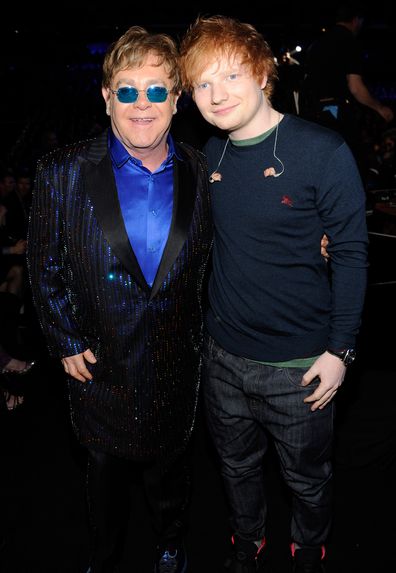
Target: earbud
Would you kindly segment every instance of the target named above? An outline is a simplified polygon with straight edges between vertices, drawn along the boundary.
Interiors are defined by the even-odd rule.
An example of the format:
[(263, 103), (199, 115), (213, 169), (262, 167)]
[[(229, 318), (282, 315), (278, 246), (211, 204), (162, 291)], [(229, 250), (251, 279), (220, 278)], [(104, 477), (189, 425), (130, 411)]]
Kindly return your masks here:
[(284, 170), (284, 165), (280, 159), (276, 157), (276, 158), (279, 162), (281, 164), (282, 168), (280, 172), (275, 172), (275, 168), (273, 167), (269, 167), (264, 170), (264, 177), (278, 177), (283, 174)]
[(274, 177), (278, 177), (284, 173), (285, 169), (283, 162), (277, 157), (276, 158), (279, 162), (280, 163), (282, 168), (280, 172), (278, 172), (273, 175)]

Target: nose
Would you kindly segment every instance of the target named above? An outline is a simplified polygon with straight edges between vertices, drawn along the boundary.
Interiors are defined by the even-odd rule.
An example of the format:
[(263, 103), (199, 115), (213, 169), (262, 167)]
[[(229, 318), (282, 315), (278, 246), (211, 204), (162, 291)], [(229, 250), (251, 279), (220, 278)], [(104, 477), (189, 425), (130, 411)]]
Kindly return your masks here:
[(139, 90), (138, 97), (135, 103), (134, 104), (135, 106), (141, 109), (146, 109), (146, 108), (151, 106), (151, 102), (149, 101), (147, 97), (146, 90)]
[(222, 83), (217, 83), (219, 84), (213, 84), (212, 86), (211, 99), (213, 104), (218, 104), (227, 99), (228, 99), (228, 95), (227, 91)]

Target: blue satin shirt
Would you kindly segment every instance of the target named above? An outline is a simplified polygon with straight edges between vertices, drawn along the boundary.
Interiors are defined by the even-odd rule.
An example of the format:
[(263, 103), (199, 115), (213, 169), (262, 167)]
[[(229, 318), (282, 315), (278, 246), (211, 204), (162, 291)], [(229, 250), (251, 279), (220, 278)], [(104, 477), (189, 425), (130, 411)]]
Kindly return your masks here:
[(110, 130), (109, 134), (109, 145), (120, 205), (128, 237), (144, 276), (148, 285), (152, 287), (168, 237), (172, 218), (173, 200), (173, 157), (175, 153), (174, 143), (170, 134), (168, 136), (168, 156), (155, 172), (151, 172), (143, 166), (141, 161), (131, 156), (126, 149)]

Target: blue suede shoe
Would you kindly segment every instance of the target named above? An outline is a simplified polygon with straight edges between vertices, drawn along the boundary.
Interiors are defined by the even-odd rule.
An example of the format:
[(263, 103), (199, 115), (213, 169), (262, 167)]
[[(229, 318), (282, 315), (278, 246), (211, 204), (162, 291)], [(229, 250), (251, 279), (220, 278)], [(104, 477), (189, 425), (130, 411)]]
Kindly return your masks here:
[(157, 559), (154, 570), (155, 573), (186, 573), (187, 569), (187, 557), (183, 543), (180, 543), (158, 548), (157, 553)]

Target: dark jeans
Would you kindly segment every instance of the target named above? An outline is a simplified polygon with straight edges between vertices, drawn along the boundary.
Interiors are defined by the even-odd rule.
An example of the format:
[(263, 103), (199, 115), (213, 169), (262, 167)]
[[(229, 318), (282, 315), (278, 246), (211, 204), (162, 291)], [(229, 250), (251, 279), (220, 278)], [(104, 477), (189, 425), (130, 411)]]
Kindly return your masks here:
[(300, 385), (304, 369), (271, 367), (228, 353), (207, 335), (204, 348), (204, 364), (205, 370), (203, 389), (208, 425), (221, 462), (221, 470), (231, 510), (231, 526), (234, 533), (247, 540), (253, 541), (262, 539), (265, 534), (267, 511), (266, 493), (264, 489), (263, 459), (268, 447), (267, 436), (271, 435), (279, 458), (282, 475), (292, 493), (292, 512), (291, 539), (302, 546), (316, 546), (324, 543), (328, 535), (331, 521), (331, 487), (332, 467), (331, 463), (334, 403), (312, 413), (308, 404), (304, 404), (303, 399), (313, 392), (319, 382), (313, 381), (306, 389)]
[[(89, 515), (92, 529), (91, 573), (105, 573), (112, 570), (113, 565), (117, 560), (116, 550), (129, 515), (129, 489), (132, 481), (138, 477), (142, 480), (147, 500), (152, 516), (154, 528), (158, 536), (158, 544), (163, 547), (176, 542), (183, 536), (190, 497), (190, 471), (188, 455), (184, 454), (165, 472), (155, 463), (137, 463), (110, 455), (89, 450), (87, 483)], [(139, 516), (135, 515), (137, 521)]]

